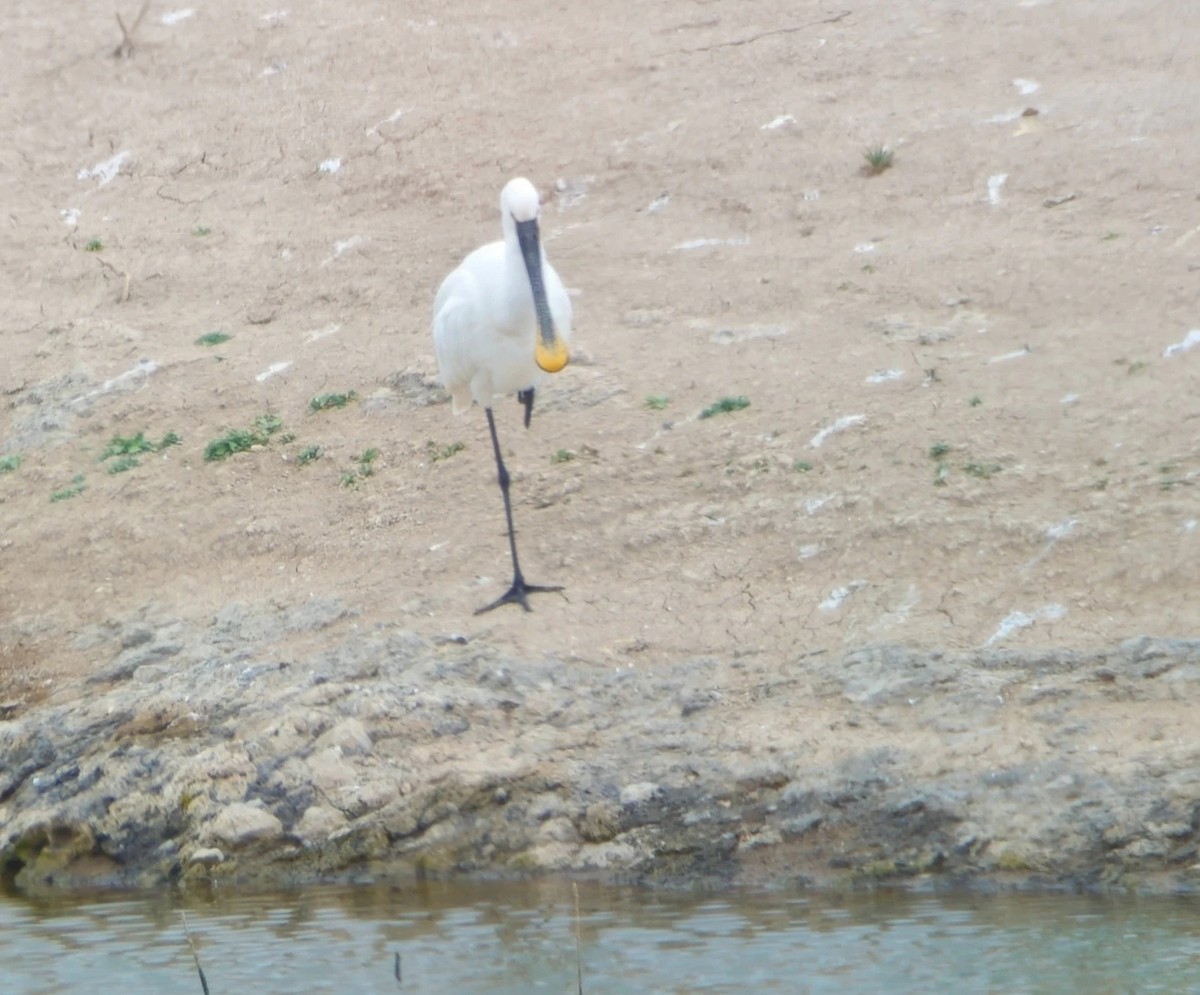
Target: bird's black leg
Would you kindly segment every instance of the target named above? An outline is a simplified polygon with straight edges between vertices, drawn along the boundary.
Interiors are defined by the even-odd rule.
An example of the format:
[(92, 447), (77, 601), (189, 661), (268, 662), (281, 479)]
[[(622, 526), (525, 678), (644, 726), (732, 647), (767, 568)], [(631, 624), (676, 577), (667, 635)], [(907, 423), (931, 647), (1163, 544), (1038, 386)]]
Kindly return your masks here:
[[(485, 613), (505, 604), (514, 603), (521, 605), (526, 612), (531, 611), (527, 598), (529, 593), (562, 591), (562, 586), (539, 586), (526, 583), (519, 565), (510, 499), (510, 478), (502, 457), (492, 409), (485, 408), (498, 471), (498, 478), (503, 497), (514, 576), (512, 585), (506, 593), (492, 603), (476, 610), (475, 615)], [(534, 393), (530, 390), (519, 395), (526, 405), (527, 419)], [(528, 401), (522, 395), (528, 394)]]
[(518, 400), (524, 407), (524, 426), (527, 430), (530, 426), (533, 403), (534, 403), (535, 388), (529, 388), (518, 392), (517, 396)]

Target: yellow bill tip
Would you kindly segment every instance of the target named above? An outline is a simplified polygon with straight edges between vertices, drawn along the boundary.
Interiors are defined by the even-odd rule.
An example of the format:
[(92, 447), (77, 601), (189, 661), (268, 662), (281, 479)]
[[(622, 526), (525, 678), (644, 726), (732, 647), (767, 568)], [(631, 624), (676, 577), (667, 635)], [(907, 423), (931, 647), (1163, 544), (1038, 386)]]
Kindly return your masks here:
[(556, 338), (549, 346), (539, 337), (535, 347), (535, 360), (539, 368), (549, 373), (556, 373), (562, 370), (567, 364), (569, 360), (569, 352), (566, 346), (561, 340)]

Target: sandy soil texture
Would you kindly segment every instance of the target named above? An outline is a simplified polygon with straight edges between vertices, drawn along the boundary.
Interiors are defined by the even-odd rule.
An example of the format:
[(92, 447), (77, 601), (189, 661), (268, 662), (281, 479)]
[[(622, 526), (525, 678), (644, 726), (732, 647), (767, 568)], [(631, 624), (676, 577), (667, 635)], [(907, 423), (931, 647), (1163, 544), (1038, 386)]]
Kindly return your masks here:
[[(156, 610), (200, 627), (233, 602), (264, 614), (334, 597), (368, 630), (375, 623), (486, 642), (509, 657), (641, 670), (696, 656), (792, 665), (810, 653), (886, 643), (924, 650), (1105, 649), (1133, 636), (1189, 637), (1200, 627), (1200, 7), (1183, 3), (1029, 1), (844, 5), (688, 0), (645, 5), (476, 3), (197, 2), (191, 7), (90, 4), (67, 15), (29, 0), (8, 7), (0, 69), (3, 333), (0, 378), (0, 700), (6, 717), (81, 689), (80, 679), (107, 663), (79, 633)], [(546, 250), (574, 296), (577, 354), (541, 395), (527, 433), (514, 400), (497, 404), (527, 576), (566, 592), (478, 618), (470, 612), (503, 591), (511, 570), (483, 412), (453, 417), (435, 378), (429, 311), (438, 282), (472, 247), (497, 236), (500, 186), (523, 173), (541, 189)], [(208, 462), (205, 447), (234, 430), (259, 434), (251, 451)], [(864, 151), (892, 149), (891, 167), (869, 176)], [(314, 410), (314, 397), (354, 393), (347, 406)], [(1140, 737), (1144, 722), (1113, 720), (1113, 736)], [(703, 417), (724, 398), (746, 398), (748, 407)], [(121, 453), (140, 432), (154, 450)]]

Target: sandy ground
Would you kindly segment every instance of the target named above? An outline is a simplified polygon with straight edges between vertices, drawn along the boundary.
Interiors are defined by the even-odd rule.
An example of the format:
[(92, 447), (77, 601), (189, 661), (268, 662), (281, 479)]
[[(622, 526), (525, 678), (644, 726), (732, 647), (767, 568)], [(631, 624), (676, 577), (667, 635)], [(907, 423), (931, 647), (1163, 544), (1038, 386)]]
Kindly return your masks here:
[[(17, 711), (101, 664), (75, 635), (155, 605), (199, 624), (233, 601), (266, 611), (332, 595), (371, 621), (485, 640), (517, 658), (567, 657), (639, 668), (691, 656), (793, 661), (814, 650), (886, 642), (921, 648), (1108, 647), (1133, 634), (1190, 635), (1200, 627), (1200, 341), (1200, 305), (1200, 8), (1184, 2), (875, 4), (672, 2), (545, 7), (532, 19), (527, 4), (195, 2), (190, 12), (153, 2), (123, 55), (115, 5), (91, 4), (63, 18), (40, 2), (17, 0), (7, 8), (0, 70), (3, 334), (0, 364), (0, 699)], [(470, 613), (504, 589), (511, 569), (482, 411), (453, 418), (435, 381), (429, 310), (438, 282), (471, 247), (497, 236), (499, 188), (520, 173), (540, 186), (547, 253), (575, 295), (577, 356), (540, 397), (531, 431), (521, 430), (516, 402), (499, 404), (527, 576), (567, 590), (537, 597), (535, 612)], [(203, 460), (206, 443), (267, 414), (283, 424), (265, 445), (219, 463)], [(182, 439), (120, 474), (100, 458), (112, 438)], [(865, 176), (863, 151), (876, 144), (895, 150), (892, 169)], [(342, 410), (310, 411), (315, 394), (356, 391)], [(706, 405), (740, 394), (749, 408), (701, 420)], [(344, 484), (366, 449), (378, 449), (372, 475)], [(214, 330), (232, 336), (219, 347), (195, 344)]]

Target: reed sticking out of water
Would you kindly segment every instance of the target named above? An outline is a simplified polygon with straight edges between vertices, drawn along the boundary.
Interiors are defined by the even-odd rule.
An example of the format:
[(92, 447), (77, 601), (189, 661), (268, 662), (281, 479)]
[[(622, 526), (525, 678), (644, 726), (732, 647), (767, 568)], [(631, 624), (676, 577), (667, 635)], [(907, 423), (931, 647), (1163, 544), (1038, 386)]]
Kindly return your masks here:
[(182, 918), (185, 935), (189, 946), (192, 953), (202, 987), (203, 995), (210, 995), (205, 975), (199, 961), (198, 953), (189, 930), (186, 915), (186, 911), (181, 911)]
[(394, 976), (398, 984), (402, 984), (401, 956), (399, 952), (395, 952), (394, 969)]
[(583, 976), (581, 949), (581, 938), (578, 884), (572, 881), (572, 886), (574, 897), (576, 956), (577, 954), (577, 971), (578, 995), (584, 995)]

